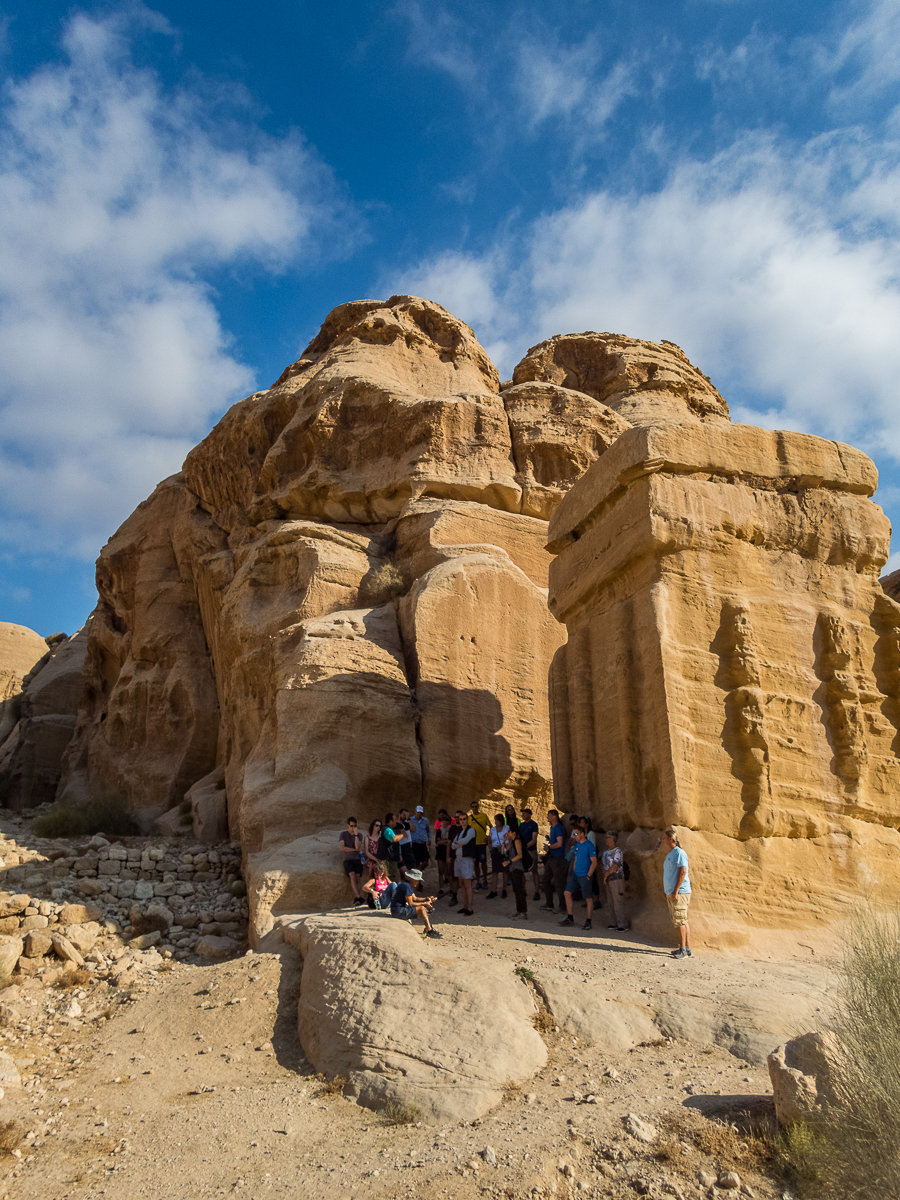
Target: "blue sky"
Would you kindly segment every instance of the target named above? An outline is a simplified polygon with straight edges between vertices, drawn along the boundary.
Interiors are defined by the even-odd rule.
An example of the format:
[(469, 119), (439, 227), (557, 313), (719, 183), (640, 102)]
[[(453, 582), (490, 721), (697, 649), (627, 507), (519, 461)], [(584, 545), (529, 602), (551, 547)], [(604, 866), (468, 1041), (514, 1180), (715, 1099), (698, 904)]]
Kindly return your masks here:
[(105, 540), (234, 400), (273, 381), (337, 303), (410, 291), (435, 299), (472, 325), (505, 377), (531, 344), (555, 332), (595, 329), (678, 342), (728, 398), (735, 419), (846, 440), (870, 452), (882, 473), (878, 499), (895, 522), (900, 513), (900, 0), (785, 5), (764, 0), (546, 0), (327, 5), (285, 0), (134, 4), (4, 4), (0, 1), (0, 506), (0, 617), (47, 632), (75, 630), (94, 605), (93, 562)]

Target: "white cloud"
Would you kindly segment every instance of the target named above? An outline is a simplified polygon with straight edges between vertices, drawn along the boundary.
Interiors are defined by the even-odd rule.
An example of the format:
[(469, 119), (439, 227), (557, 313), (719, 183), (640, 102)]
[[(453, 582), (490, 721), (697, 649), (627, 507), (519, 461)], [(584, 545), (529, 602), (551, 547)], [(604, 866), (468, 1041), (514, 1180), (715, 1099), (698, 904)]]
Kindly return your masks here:
[(1, 539), (12, 549), (65, 551), (93, 558), (102, 542), (160, 479), (174, 472), (215, 411), (255, 385), (250, 371), (231, 353), (203, 273), (242, 262), (277, 270), (303, 249), (309, 255), (335, 207), (329, 175), (298, 138), (267, 140), (233, 109), (224, 112), (220, 97), (164, 89), (154, 73), (134, 67), (127, 55), (136, 21), (165, 33), (165, 21), (144, 8), (131, 8), (128, 16), (75, 16), (65, 28), (66, 63), (43, 68), (7, 87), (0, 120), (0, 352), (5, 368), (0, 386), (0, 497), (6, 516)]
[(743, 141), (710, 162), (682, 161), (657, 193), (620, 195), (601, 189), (538, 220), (481, 255), (445, 256), (410, 272), (410, 279), (473, 325), (487, 345), (516, 349), (498, 364), (506, 375), (529, 344), (555, 333), (593, 329), (677, 342), (737, 405), (741, 419), (820, 433), (900, 458), (900, 409), (896, 401), (896, 381), (900, 376), (900, 250), (895, 242), (879, 235), (851, 236), (841, 229), (840, 203), (834, 208), (829, 190), (833, 162), (761, 139)]

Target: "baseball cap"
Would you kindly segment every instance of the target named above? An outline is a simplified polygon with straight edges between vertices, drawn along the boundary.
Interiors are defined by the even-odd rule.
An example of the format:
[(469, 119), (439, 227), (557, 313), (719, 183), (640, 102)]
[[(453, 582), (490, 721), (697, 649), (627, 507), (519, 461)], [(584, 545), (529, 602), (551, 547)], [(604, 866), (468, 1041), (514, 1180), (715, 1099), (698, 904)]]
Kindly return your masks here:
[(424, 807), (420, 805), (416, 807), (415, 811), (418, 813), (424, 813)]

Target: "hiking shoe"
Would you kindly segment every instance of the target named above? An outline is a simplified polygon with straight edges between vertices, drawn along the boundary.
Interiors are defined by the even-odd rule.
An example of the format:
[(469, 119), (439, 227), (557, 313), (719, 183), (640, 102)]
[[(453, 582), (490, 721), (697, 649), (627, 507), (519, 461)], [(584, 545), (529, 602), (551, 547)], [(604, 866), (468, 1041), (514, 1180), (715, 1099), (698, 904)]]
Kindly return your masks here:
[(425, 932), (427, 933), (424, 935), (431, 938), (441, 938), (442, 934), (433, 928)]
[(581, 928), (586, 931), (592, 929), (592, 924), (591, 920), (586, 920)]
[(486, 899), (492, 899), (497, 897), (497, 893), (493, 891), (487, 894)]
[(691, 956), (691, 951), (689, 948), (681, 947), (675, 951), (673, 951), (671, 956), (674, 958), (680, 959)]
[(574, 920), (572, 916), (566, 916), (566, 918), (559, 923), (562, 926), (570, 926), (574, 925)]

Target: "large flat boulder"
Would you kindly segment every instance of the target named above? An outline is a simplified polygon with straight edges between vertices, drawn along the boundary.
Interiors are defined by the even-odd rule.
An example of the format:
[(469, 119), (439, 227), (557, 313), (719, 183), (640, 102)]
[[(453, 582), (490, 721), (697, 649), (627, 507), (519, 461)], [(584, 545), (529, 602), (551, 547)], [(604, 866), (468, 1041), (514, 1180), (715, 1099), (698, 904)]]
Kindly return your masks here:
[(367, 911), (338, 916), (312, 916), (285, 927), (285, 937), (299, 947), (304, 960), (298, 1014), (299, 1035), (309, 1061), (323, 1074), (347, 1078), (346, 1094), (356, 1096), (360, 1105), (379, 1110), (390, 1102), (416, 1105), (427, 1120), (457, 1120), (478, 1117), (500, 1102), (505, 1083), (526, 1080), (546, 1064), (547, 1051), (532, 1022), (537, 1009), (530, 990), (513, 972), (512, 965), (456, 952), (442, 942), (426, 940), (407, 922)]

